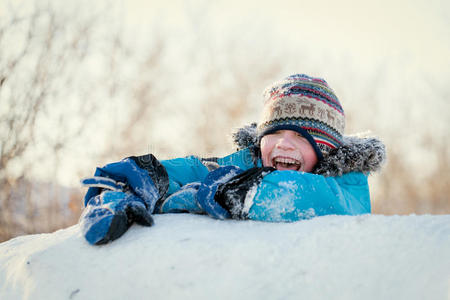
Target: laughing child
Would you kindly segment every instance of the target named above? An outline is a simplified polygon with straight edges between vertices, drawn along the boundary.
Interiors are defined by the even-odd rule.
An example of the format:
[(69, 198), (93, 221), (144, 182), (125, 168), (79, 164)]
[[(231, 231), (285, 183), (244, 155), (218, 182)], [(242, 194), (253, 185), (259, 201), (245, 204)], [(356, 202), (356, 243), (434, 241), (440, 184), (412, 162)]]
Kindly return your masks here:
[(85, 209), (80, 219), (83, 234), (91, 244), (103, 244), (120, 237), (134, 222), (148, 226), (154, 224), (151, 214), (180, 212), (205, 213), (216, 218), (248, 219), (272, 222), (290, 222), (329, 214), (346, 215), (366, 214), (371, 212), (370, 197), (367, 176), (380, 168), (385, 159), (385, 147), (379, 140), (373, 138), (343, 137), (345, 122), (344, 111), (338, 99), (325, 80), (301, 74), (295, 74), (275, 83), (265, 90), (263, 112), (259, 123), (242, 128), (233, 136), (240, 150), (228, 156), (220, 158), (201, 158), (194, 156), (160, 161), (150, 154), (137, 157), (133, 156), (97, 169), (94, 176), (83, 180), (83, 184), (89, 187), (85, 200)]

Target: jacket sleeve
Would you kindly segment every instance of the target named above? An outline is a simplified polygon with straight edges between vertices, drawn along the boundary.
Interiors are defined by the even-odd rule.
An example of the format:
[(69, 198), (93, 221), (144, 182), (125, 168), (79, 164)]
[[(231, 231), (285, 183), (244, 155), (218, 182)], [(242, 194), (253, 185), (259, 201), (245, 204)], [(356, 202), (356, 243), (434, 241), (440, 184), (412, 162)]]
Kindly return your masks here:
[(250, 148), (246, 148), (239, 151), (233, 153), (227, 156), (221, 158), (217, 158), (216, 161), (220, 166), (236, 166), (243, 170), (247, 170), (256, 166), (260, 167), (262, 166), (260, 160), (254, 161), (254, 157), (251, 152)]
[(208, 167), (203, 164), (201, 159), (195, 156), (188, 156), (183, 158), (178, 158), (167, 160), (162, 160), (161, 163), (164, 166), (169, 178), (169, 187), (168, 191), (166, 195), (168, 196), (176, 192), (183, 186), (190, 183), (203, 181), (203, 180), (209, 172)]
[(236, 166), (244, 170), (251, 168), (254, 166), (250, 150), (248, 148), (233, 153), (224, 157), (203, 159), (196, 156), (189, 156), (181, 158), (177, 158), (168, 160), (162, 160), (161, 163), (164, 166), (169, 178), (169, 189), (166, 195), (168, 196), (178, 191), (184, 185), (196, 182), (202, 182), (210, 170), (207, 165), (215, 164), (218, 166)]
[(293, 171), (274, 171), (264, 177), (259, 185), (255, 186), (254, 197), (246, 197), (245, 207), (249, 208), (248, 215), (249, 219), (273, 222), (288, 222), (311, 218), (317, 216), (334, 214), (339, 215), (354, 215), (370, 213), (370, 197), (367, 176), (362, 173), (357, 172), (345, 174), (338, 177), (326, 177), (318, 175)]

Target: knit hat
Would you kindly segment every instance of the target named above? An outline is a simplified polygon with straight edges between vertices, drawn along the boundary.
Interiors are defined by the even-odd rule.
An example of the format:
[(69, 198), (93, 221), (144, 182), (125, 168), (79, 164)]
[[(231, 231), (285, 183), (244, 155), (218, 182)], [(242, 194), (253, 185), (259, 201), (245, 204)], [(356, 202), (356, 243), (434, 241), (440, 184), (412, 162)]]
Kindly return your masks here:
[(345, 124), (345, 118), (343, 109), (338, 99), (325, 80), (308, 76), (303, 74), (294, 74), (266, 88), (264, 92), (264, 106), (262, 116), (258, 126), (258, 136), (259, 140), (265, 135), (273, 133), (279, 130), (292, 130), (299, 133), (308, 140), (313, 147), (319, 160), (323, 159), (328, 154), (330, 150), (339, 147), (342, 143)]

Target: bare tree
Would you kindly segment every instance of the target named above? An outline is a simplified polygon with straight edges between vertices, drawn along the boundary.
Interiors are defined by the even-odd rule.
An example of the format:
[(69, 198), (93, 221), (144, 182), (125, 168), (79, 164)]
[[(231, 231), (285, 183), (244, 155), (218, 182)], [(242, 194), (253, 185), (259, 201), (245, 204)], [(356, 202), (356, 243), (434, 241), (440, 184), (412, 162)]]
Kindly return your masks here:
[[(81, 15), (76, 11), (72, 11), (69, 17), (60, 13), (49, 4), (35, 4), (31, 9), (20, 10), (11, 5), (7, 17), (0, 19), (0, 240), (4, 240), (18, 234), (53, 230), (67, 224), (66, 220), (78, 217), (79, 211), (74, 211), (73, 216), (69, 218), (62, 213), (61, 191), (57, 184), (58, 170), (62, 152), (70, 147), (92, 121), (92, 116), (99, 111), (98, 102), (94, 100), (97, 91), (94, 87), (102, 83), (100, 76), (94, 83), (84, 67), (92, 61), (93, 54), (98, 52), (97, 46), (114, 49), (118, 46), (101, 37), (96, 29), (103, 20), (96, 12), (86, 15)], [(42, 184), (29, 176), (44, 168), (48, 175), (54, 179), (54, 184), (49, 185)], [(47, 207), (42, 209), (42, 201), (35, 199), (37, 193), (46, 198)], [(103, 90), (113, 86), (113, 82), (104, 82)], [(77, 196), (78, 191), (72, 191), (73, 195), (66, 198)], [(46, 160), (51, 163), (43, 164), (41, 160)]]

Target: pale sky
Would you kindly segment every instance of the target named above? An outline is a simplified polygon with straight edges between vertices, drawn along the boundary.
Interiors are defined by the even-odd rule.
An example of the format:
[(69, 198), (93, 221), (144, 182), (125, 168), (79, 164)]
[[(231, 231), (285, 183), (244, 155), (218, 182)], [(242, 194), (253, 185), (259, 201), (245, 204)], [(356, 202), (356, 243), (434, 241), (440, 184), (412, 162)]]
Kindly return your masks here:
[(190, 26), (186, 18), (186, 10), (193, 16), (208, 16), (208, 28), (218, 35), (229, 35), (231, 30), (235, 36), (245, 35), (246, 30), (260, 35), (253, 38), (262, 38), (267, 31), (280, 37), (286, 44), (272, 45), (276, 47), (294, 46), (307, 44), (309, 48), (319, 55), (326, 53), (347, 53), (365, 65), (379, 60), (380, 56), (407, 56), (412, 63), (427, 71), (440, 73), (444, 71), (443, 64), (448, 66), (450, 53), (450, 5), (448, 1), (421, 0), (417, 1), (400, 0), (358, 1), (354, 0), (298, 1), (291, 0), (271, 1), (238, 0), (216, 1), (150, 1), (130, 0), (123, 3), (129, 25), (145, 27), (154, 22), (154, 16), (161, 27), (174, 28), (180, 33)]

